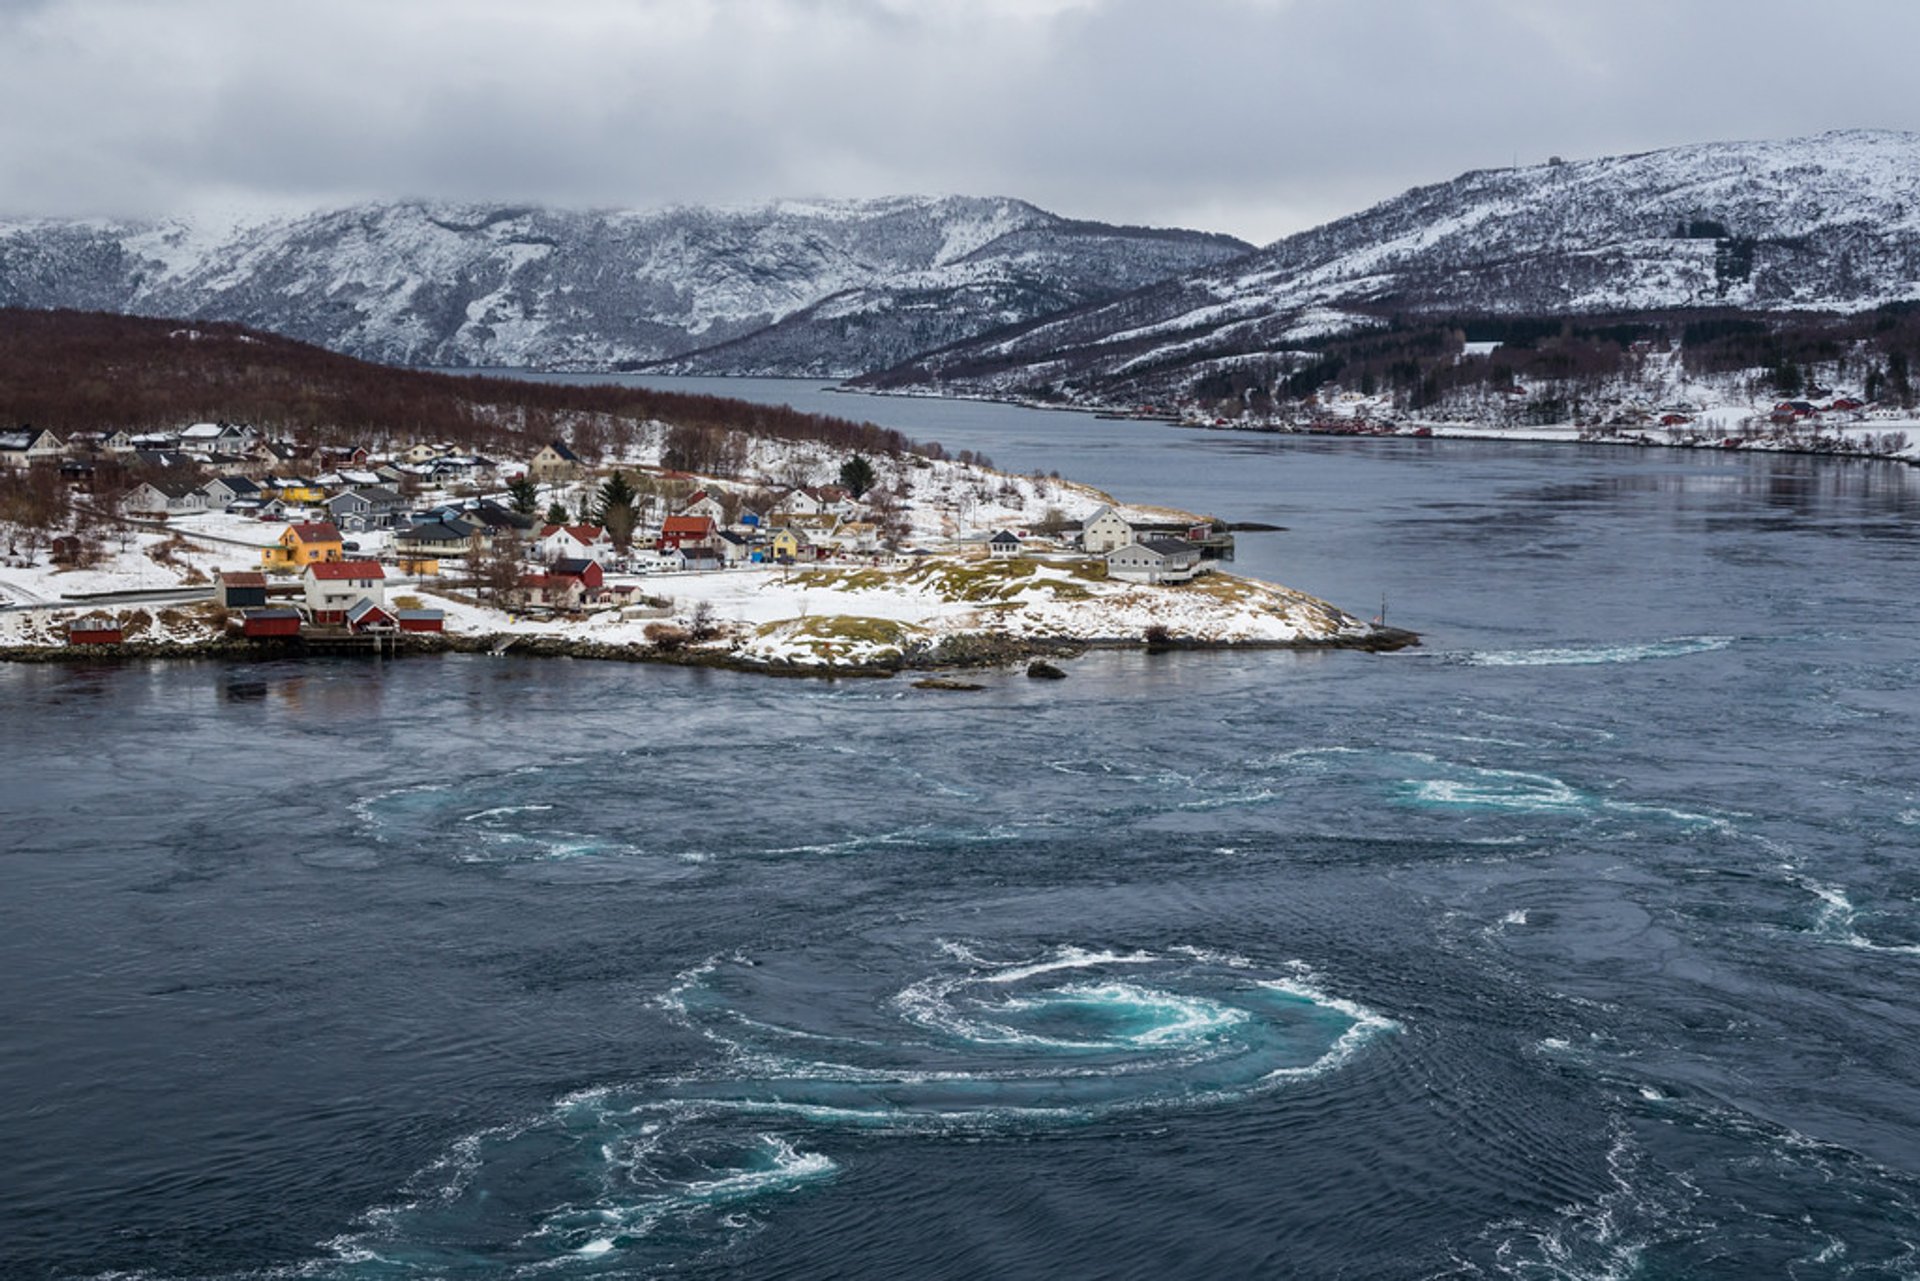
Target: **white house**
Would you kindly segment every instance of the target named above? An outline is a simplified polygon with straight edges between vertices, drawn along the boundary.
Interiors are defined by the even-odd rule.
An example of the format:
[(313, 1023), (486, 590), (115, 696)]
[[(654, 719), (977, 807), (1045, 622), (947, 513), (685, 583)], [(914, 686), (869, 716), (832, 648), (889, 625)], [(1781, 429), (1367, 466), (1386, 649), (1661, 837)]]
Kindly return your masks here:
[(677, 514), (688, 516), (704, 516), (713, 521), (716, 526), (724, 524), (725, 516), (722, 504), (708, 491), (702, 490), (695, 493)]
[(24, 468), (36, 463), (55, 460), (63, 456), (66, 448), (60, 438), (50, 431), (28, 427), (0, 433), (0, 466)]
[(1113, 511), (1111, 507), (1103, 505), (1081, 523), (1081, 545), (1083, 550), (1091, 554), (1107, 553), (1134, 543), (1136, 535), (1132, 526)]
[(547, 524), (542, 529), (535, 543), (536, 559), (546, 563), (561, 559), (586, 558), (597, 559), (613, 554), (613, 542), (600, 526), (588, 524), (561, 525)]
[(364, 599), (384, 608), (384, 570), (378, 562), (367, 560), (345, 560), (330, 562), (314, 562), (307, 565), (303, 574), (306, 604), (315, 623), (343, 623), (347, 612)]
[(178, 434), (180, 448), (205, 449), (216, 449), (235, 452), (243, 452), (251, 448), (258, 438), (258, 432), (249, 425), (204, 422), (191, 425)]
[(989, 557), (995, 559), (1011, 559), (1019, 556), (1022, 546), (1022, 541), (1018, 536), (1007, 530), (1000, 530), (989, 539), (987, 544)]
[(1203, 571), (1198, 548), (1181, 539), (1154, 539), (1146, 542), (1134, 543), (1111, 551), (1106, 559), (1109, 578), (1157, 585), (1188, 582)]
[(208, 499), (206, 493), (196, 486), (192, 478), (182, 477), (143, 482), (132, 489), (121, 499), (121, 510), (129, 514), (158, 515), (176, 515), (207, 511)]

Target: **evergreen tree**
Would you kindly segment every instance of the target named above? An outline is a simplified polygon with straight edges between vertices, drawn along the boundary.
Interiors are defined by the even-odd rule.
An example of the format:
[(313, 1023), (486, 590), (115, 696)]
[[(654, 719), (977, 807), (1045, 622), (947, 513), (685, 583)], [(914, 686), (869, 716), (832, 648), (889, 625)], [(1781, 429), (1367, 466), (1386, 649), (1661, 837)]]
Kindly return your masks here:
[(863, 454), (853, 454), (839, 469), (839, 484), (858, 500), (873, 487), (876, 477), (872, 464)]
[(570, 521), (570, 515), (564, 504), (556, 500), (549, 507), (546, 514), (546, 523), (553, 525), (567, 525)]
[(528, 476), (523, 475), (510, 483), (508, 488), (511, 510), (522, 515), (531, 515), (537, 510), (538, 500), (537, 484)]
[(621, 471), (615, 470), (597, 491), (592, 512), (593, 521), (605, 529), (617, 552), (625, 553), (630, 545), (633, 533), (639, 519), (637, 493)]

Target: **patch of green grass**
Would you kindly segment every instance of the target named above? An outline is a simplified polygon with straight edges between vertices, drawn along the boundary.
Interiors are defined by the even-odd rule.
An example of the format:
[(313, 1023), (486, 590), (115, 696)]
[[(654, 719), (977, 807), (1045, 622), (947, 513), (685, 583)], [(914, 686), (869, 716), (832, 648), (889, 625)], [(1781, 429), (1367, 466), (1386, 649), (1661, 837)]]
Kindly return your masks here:
[(915, 638), (924, 634), (921, 628), (898, 620), (852, 615), (825, 615), (804, 618), (780, 620), (763, 624), (756, 628), (755, 636), (781, 638), (805, 643), (816, 655), (831, 657), (858, 644), (901, 650)]

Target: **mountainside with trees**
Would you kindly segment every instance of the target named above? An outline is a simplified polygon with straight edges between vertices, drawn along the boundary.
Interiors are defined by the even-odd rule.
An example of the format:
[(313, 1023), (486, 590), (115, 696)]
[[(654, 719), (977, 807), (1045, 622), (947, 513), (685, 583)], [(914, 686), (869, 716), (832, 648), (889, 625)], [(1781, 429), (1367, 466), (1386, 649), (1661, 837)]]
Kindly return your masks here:
[(901, 433), (876, 426), (749, 402), (606, 385), (584, 386), (395, 369), (235, 325), (73, 312), (0, 309), (0, 423), (38, 426), (56, 432), (163, 429), (203, 420), (241, 421), (317, 444), (362, 444), (378, 448), (421, 442), (448, 442), (479, 450), (524, 451), (559, 438), (590, 462), (617, 451), (647, 422), (670, 423), (669, 444), (690, 462), (721, 462), (740, 436), (816, 442), (842, 451), (892, 455), (914, 447)]
[(872, 386), (1114, 404), (1161, 401), (1222, 383), (1266, 381), (1262, 391), (1278, 397), (1327, 343), (1365, 345), (1367, 331), (1405, 332), (1447, 317), (1567, 318), (1677, 311), (1777, 316), (1857, 312), (1920, 297), (1920, 135), (1849, 131), (1781, 142), (1708, 144), (1622, 157), (1470, 173), (1446, 183), (1416, 189), (1355, 215), (1277, 242), (1256, 254), (1097, 304), (927, 354), (862, 381)]

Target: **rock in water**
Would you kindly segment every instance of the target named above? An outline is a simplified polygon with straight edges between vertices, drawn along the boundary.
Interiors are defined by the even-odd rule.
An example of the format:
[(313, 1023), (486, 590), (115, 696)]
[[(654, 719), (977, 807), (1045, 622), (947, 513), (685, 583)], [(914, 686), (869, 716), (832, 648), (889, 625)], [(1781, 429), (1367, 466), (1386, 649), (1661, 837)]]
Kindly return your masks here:
[(1064, 670), (1042, 659), (1036, 659), (1030, 663), (1027, 669), (1027, 677), (1035, 679), (1058, 680), (1065, 679), (1067, 674)]

